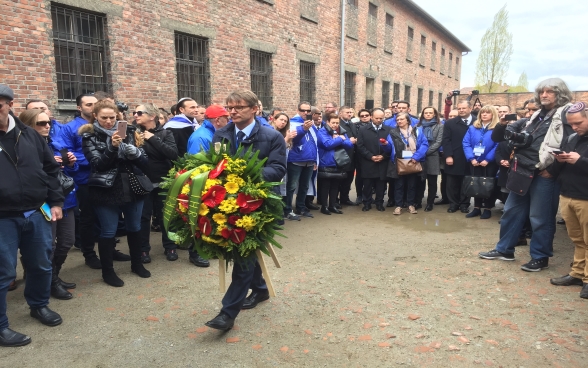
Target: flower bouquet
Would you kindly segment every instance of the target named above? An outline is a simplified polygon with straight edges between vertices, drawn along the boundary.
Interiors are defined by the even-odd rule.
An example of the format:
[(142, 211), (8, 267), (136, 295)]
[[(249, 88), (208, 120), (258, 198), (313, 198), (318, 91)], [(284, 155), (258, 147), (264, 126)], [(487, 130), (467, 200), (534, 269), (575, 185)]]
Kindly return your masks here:
[(247, 257), (259, 250), (269, 255), (268, 243), (280, 248), (282, 246), (273, 238), (279, 236), (286, 237), (277, 231), (282, 229), (277, 223), (283, 216), (283, 203), (281, 197), (273, 191), (273, 187), (281, 183), (263, 181), (262, 170), (266, 159), (258, 160), (258, 152), (253, 153), (250, 146), (246, 152), (241, 146), (235, 154), (231, 156), (228, 145), (217, 143), (211, 145), (209, 152), (203, 152), (193, 155), (186, 155), (177, 161), (159, 187), (168, 189), (164, 207), (163, 222), (169, 237), (181, 247), (194, 247), (202, 257), (238, 261)]

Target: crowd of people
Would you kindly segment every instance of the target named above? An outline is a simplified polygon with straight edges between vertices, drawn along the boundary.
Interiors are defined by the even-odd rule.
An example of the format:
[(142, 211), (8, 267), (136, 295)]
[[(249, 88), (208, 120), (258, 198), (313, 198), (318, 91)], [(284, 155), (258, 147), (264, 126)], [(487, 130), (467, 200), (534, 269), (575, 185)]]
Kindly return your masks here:
[[(6, 315), (6, 292), (17, 288), (16, 261), (19, 248), (26, 279), (25, 296), (33, 316), (49, 327), (62, 323), (60, 315), (48, 308), (49, 296), (67, 301), (77, 284), (61, 280), (60, 271), (72, 246), (81, 249), (87, 267), (101, 270), (104, 283), (119, 288), (125, 283), (115, 272), (114, 261), (130, 261), (131, 271), (143, 279), (152, 276), (144, 265), (151, 262), (150, 232), (161, 231), (161, 244), (167, 261), (178, 261), (177, 245), (166, 235), (162, 215), (164, 195), (159, 185), (180, 156), (209, 150), (213, 142), (230, 141), (235, 149), (240, 145), (252, 145), (266, 161), (264, 180), (279, 182), (284, 205), (283, 223), (322, 215), (342, 215), (346, 206), (361, 206), (362, 212), (393, 208), (392, 215), (435, 211), (435, 206), (448, 205), (447, 213), (461, 212), (468, 218), (490, 219), (497, 199), (505, 203), (496, 248), (479, 254), (482, 259), (514, 261), (515, 246), (529, 244), (531, 260), (520, 267), (527, 272), (545, 270), (553, 253), (555, 218), (561, 200), (563, 217), (576, 248), (570, 274), (550, 280), (553, 285), (582, 285), (581, 298), (588, 298), (588, 219), (585, 214), (588, 197), (585, 174), (588, 169), (588, 122), (586, 105), (580, 101), (572, 105), (572, 95), (563, 80), (555, 78), (540, 82), (533, 97), (511, 115), (509, 106), (484, 105), (478, 98), (472, 105), (472, 95), (453, 106), (451, 91), (446, 97), (444, 112), (429, 105), (413, 116), (409, 101), (393, 101), (388, 107), (356, 110), (329, 102), (321, 109), (301, 100), (294, 115), (276, 106), (266, 115), (258, 98), (250, 91), (231, 93), (225, 105), (213, 104), (205, 107), (188, 97), (180, 99), (168, 112), (148, 101), (137, 105), (128, 113), (132, 120), (110, 94), (103, 92), (83, 94), (76, 98), (78, 115), (65, 125), (56, 121), (44, 100), (28, 100), (18, 118), (12, 111), (14, 93), (8, 86), (0, 85), (0, 168), (6, 177), (0, 186), (0, 346), (18, 346), (30, 343), (30, 338), (10, 329)], [(215, 329), (230, 330), (240, 309), (252, 308), (270, 297), (255, 259), (247, 270), (235, 267), (231, 286), (225, 296), (221, 313), (207, 324)], [(197, 267), (208, 267), (210, 263), (191, 248), (187, 259)], [(117, 250), (118, 236), (126, 235), (129, 255)], [(351, 198), (354, 183), (356, 199)]]

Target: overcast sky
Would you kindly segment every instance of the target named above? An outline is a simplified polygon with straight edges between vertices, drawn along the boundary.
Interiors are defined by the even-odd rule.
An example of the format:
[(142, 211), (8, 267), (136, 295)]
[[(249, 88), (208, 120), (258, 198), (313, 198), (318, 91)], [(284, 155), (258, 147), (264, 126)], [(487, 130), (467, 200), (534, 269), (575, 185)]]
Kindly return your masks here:
[(542, 80), (551, 77), (561, 77), (573, 91), (588, 91), (588, 0), (517, 0), (503, 1), (413, 0), (442, 24), (473, 51), (462, 58), (461, 88), (474, 86), (476, 63), (482, 37), (493, 21), (495, 15), (506, 2), (509, 15), (509, 30), (513, 37), (513, 52), (507, 77), (503, 82), (514, 85), (523, 71), (527, 74), (531, 91)]

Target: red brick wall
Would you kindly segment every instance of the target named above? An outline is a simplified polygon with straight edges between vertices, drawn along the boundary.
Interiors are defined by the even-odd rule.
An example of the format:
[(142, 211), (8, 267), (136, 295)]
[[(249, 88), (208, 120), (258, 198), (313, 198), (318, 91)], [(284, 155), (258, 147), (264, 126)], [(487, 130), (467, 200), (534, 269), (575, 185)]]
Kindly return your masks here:
[[(99, 0), (91, 2), (71, 0), (58, 0), (57, 2), (107, 14), (112, 89), (117, 99), (132, 106), (141, 102), (150, 101), (167, 109), (177, 100), (174, 31), (161, 25), (171, 19), (183, 33), (193, 28), (204, 29), (203, 34), (209, 37), (212, 102), (221, 102), (230, 91), (241, 88), (250, 88), (248, 41), (264, 43), (274, 48), (273, 61), (273, 103), (294, 114), (299, 97), (299, 66), (297, 54), (304, 53), (320, 59), (316, 69), (317, 104), (322, 107), (328, 101), (339, 101), (340, 0), (316, 1), (276, 1), (274, 5), (259, 0), (244, 0), (236, 2), (182, 1), (177, 0), (145, 1)], [(404, 97), (404, 83), (411, 83), (411, 101), (416, 111), (417, 88), (423, 86), (423, 106), (427, 106), (429, 89), (434, 91), (434, 107), (439, 92), (459, 88), (453, 63), (452, 79), (439, 73), (439, 57), (442, 45), (446, 48), (446, 60), (450, 51), (461, 59), (461, 51), (446, 38), (402, 6), (400, 1), (379, 1), (377, 47), (367, 46), (368, 2), (359, 1), (358, 40), (346, 38), (345, 65), (356, 71), (356, 108), (364, 107), (366, 74), (375, 78), (375, 106), (381, 105), (382, 80), (390, 81), (390, 99), (394, 82), (401, 84), (400, 98)], [(55, 113), (65, 105), (58, 103), (49, 1), (19, 0), (0, 0), (0, 6), (11, 11), (0, 13), (0, 70), (2, 81), (14, 88), (16, 96), (15, 107), (18, 113), (26, 99), (37, 98), (47, 100)], [(394, 13), (394, 49), (392, 55), (384, 53), (385, 17), (386, 8)], [(407, 24), (414, 26), (413, 63), (406, 62)], [(301, 18), (301, 6), (315, 4), (318, 24)], [(423, 31), (427, 36), (425, 67), (419, 67), (420, 37)], [(437, 59), (435, 72), (430, 70), (431, 39), (437, 40)]]

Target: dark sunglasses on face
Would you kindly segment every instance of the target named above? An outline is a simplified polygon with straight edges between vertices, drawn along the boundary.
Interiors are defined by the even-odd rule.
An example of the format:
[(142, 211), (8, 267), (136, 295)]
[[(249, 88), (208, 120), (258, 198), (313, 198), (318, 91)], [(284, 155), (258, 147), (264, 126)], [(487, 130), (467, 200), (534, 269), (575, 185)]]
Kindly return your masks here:
[(136, 115), (140, 117), (144, 114), (142, 113), (146, 113), (143, 111), (133, 111), (133, 116)]
[(36, 124), (38, 126), (46, 126), (48, 123), (50, 126), (51, 122), (52, 121), (37, 121)]
[(371, 115), (360, 115), (358, 116), (363, 118), (364, 117), (368, 117)]
[(298, 111), (303, 112), (307, 113), (307, 114), (311, 112), (311, 110), (310, 109), (306, 110), (301, 109)]

